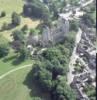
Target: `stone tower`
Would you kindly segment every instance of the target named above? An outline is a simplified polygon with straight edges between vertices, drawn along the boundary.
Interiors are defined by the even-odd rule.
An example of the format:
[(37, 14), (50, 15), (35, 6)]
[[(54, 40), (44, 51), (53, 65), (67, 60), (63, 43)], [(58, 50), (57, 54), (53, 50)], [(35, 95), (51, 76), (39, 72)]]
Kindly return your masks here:
[(53, 39), (49, 26), (48, 28), (48, 26), (44, 26), (42, 36), (42, 42), (43, 46), (49, 45), (47, 44), (51, 41), (52, 43)]
[(58, 24), (57, 25), (59, 30), (62, 31), (65, 36), (66, 36), (66, 35), (69, 31), (69, 23), (68, 19), (66, 19), (62, 17), (61, 16), (58, 20)]

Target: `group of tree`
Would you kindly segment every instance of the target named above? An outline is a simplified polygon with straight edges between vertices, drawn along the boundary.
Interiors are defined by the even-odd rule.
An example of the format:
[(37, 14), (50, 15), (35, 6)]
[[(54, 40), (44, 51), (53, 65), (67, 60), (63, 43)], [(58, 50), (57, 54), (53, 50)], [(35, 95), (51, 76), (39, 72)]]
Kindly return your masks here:
[(79, 0), (68, 0), (68, 1), (71, 5), (72, 6), (78, 6), (79, 4)]
[[(46, 92), (49, 92), (50, 96), (51, 94), (51, 99), (54, 100), (76, 100), (76, 95), (72, 89), (67, 84), (66, 75), (67, 77), (67, 72), (69, 71), (68, 67), (69, 57), (70, 59), (70, 54), (69, 49), (66, 48), (62, 45), (59, 45), (59, 46), (51, 48), (49, 48), (40, 55), (38, 57), (39, 59), (33, 67), (33, 74), (32, 76), (37, 82), (40, 87), (40, 89)], [(64, 50), (66, 49), (66, 51)]]
[(95, 27), (96, 25), (95, 20), (93, 16), (93, 13), (88, 13), (84, 14), (81, 18), (82, 20), (85, 24), (86, 25), (89, 27)]
[(0, 37), (0, 58), (1, 58), (8, 55), (9, 51), (9, 44), (6, 38), (4, 38), (1, 34)]
[(66, 1), (64, 0), (43, 0), (43, 2), (42, 2), (39, 0), (26, 0), (27, 4), (26, 2), (23, 8), (23, 11), (24, 15), (32, 17), (39, 18), (43, 20), (45, 24), (50, 26), (53, 19), (54, 20), (58, 18), (58, 13), (61, 13), (63, 9), (66, 5)]
[(38, 18), (45, 20), (48, 20), (49, 18), (49, 14), (50, 16), (48, 8), (39, 0), (28, 0), (26, 1), (30, 4), (29, 5), (25, 4), (23, 8), (23, 11), (25, 15), (33, 17)]
[(49, 9), (51, 13), (52, 15), (53, 13), (53, 18), (58, 18), (58, 13), (60, 13), (64, 10), (63, 9), (66, 5), (66, 0), (50, 0), (49, 5)]
[(96, 100), (96, 90), (94, 86), (91, 85), (93, 84), (88, 83), (90, 84), (86, 84), (88, 85), (84, 88), (84, 91), (90, 99), (91, 100)]
[(16, 30), (14, 31), (13, 31), (12, 35), (13, 39), (12, 43), (12, 47), (15, 51), (15, 52), (20, 54), (18, 55), (22, 58), (20, 59), (26, 59), (28, 56), (28, 51), (26, 47), (26, 41), (24, 33), (22, 30)]

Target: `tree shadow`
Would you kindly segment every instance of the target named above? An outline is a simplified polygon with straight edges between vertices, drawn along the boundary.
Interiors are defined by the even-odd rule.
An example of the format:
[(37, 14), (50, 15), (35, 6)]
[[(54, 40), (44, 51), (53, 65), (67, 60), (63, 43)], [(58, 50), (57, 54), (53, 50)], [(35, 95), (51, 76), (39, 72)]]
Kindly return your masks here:
[[(46, 94), (42, 92), (44, 91), (40, 90), (39, 83), (38, 85), (36, 81), (33, 77), (33, 70), (31, 70), (26, 77), (23, 83), (23, 84), (27, 86), (27, 88), (29, 88), (31, 90), (29, 94), (30, 94), (31, 97), (37, 97), (44, 98), (44, 95), (42, 94)], [(44, 99), (43, 98), (43, 100), (44, 100)]]
[(16, 66), (24, 62), (26, 60), (20, 57), (16, 57), (16, 59), (11, 63), (15, 66)]
[(8, 30), (10, 30), (16, 27), (17, 26), (11, 23), (9, 24), (8, 25)]
[(12, 29), (16, 27), (17, 26), (11, 23), (9, 23), (5, 29), (0, 29), (0, 32), (7, 31)]
[(16, 55), (14, 55), (10, 57), (6, 57), (3, 59), (3, 63), (4, 61), (5, 63), (14, 59), (18, 56)]
[(20, 13), (20, 17), (21, 16), (24, 18), (29, 18), (34, 21), (41, 20), (41, 18), (38, 18), (33, 16), (27, 15), (23, 13)]

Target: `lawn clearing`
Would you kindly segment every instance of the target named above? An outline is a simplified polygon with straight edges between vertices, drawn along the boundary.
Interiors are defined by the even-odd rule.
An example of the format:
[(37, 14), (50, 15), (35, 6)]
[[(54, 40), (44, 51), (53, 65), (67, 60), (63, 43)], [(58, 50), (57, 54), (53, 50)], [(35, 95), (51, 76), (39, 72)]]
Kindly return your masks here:
[(22, 13), (24, 3), (23, 0), (0, 0), (0, 11), (5, 11), (6, 12), (6, 16), (2, 18), (0, 18), (0, 25), (4, 22), (10, 22), (11, 20), (11, 14), (14, 12), (16, 12), (20, 14), (21, 13)]
[[(0, 80), (0, 100), (32, 100), (32, 97), (30, 96), (36, 96), (43, 97), (43, 99), (41, 100), (49, 100), (48, 97), (48, 96), (46, 93), (44, 97), (44, 94), (39, 90), (38, 90), (33, 81), (32, 83), (29, 82), (32, 82), (25, 78), (28, 78), (28, 73), (31, 71), (32, 67), (29, 67), (21, 70), (15, 71), (17, 72), (12, 73), (4, 78)], [(24, 84), (27, 83), (28, 83), (31, 85), (32, 91), (31, 90), (28, 85)], [(31, 77), (29, 77), (30, 79), (31, 81)]]
[(0, 44), (8, 44), (8, 39), (4, 37), (4, 36), (0, 34)]
[(17, 56), (18, 55), (13, 53), (13, 52), (10, 52), (9, 55), (4, 58), (0, 59), (0, 75), (1, 75), (15, 68), (20, 67), (26, 65), (34, 63), (33, 62), (33, 61), (29, 59), (29, 60), (22, 61), (17, 63), (18, 64), (13, 63), (16, 61)]
[[(2, 27), (3, 23), (7, 22), (5, 23), (9, 24), (11, 23), (11, 16), (13, 12), (15, 12), (21, 15), (21, 14), (23, 10), (24, 1), (22, 0), (0, 0), (0, 11), (5, 11), (6, 12), (6, 16), (2, 18), (0, 18), (0, 29)], [(20, 25), (9, 30), (4, 30), (6, 31), (0, 32), (0, 34), (1, 34), (10, 41), (12, 41), (12, 37), (9, 35), (11, 35), (13, 30), (17, 29), (21, 29), (24, 25), (28, 25), (29, 28), (33, 28), (37, 27), (37, 26), (40, 22), (40, 20), (36, 20), (28, 18), (23, 18), (25, 17), (21, 16), (21, 24)]]

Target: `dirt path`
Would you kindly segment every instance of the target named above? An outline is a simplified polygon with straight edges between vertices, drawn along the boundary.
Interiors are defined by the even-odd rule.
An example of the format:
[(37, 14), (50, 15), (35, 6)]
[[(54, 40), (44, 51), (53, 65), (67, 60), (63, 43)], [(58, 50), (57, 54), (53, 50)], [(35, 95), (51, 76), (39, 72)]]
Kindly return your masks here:
[(30, 65), (25, 65), (11, 70), (4, 74), (0, 76), (0, 80), (12, 73), (18, 70), (20, 70), (28, 67), (32, 67), (32, 64), (28, 64)]

